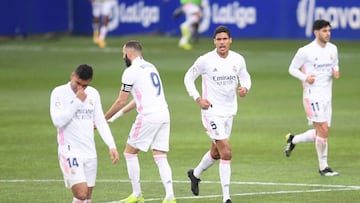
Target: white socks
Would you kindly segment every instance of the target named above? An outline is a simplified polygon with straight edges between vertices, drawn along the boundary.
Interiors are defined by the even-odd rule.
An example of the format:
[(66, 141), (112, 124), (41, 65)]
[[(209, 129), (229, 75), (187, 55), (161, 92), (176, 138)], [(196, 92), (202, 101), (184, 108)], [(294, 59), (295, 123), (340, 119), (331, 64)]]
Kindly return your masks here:
[(132, 185), (133, 193), (134, 196), (139, 197), (142, 195), (141, 187), (140, 182), (140, 168), (137, 154), (134, 154), (124, 153), (124, 155), (126, 162), (128, 174), (130, 180)]
[(196, 168), (195, 168), (193, 173), (196, 178), (200, 178), (201, 173), (208, 169), (210, 167), (214, 164), (216, 160), (211, 157), (210, 152), (209, 150), (202, 158), (200, 162)]
[(159, 155), (155, 155), (153, 156), (156, 163), (158, 167), (159, 172), (163, 185), (165, 189), (166, 195), (165, 199), (168, 200), (172, 200), (174, 199), (174, 195), (172, 177), (172, 172), (169, 164), (167, 159), (167, 155), (166, 154), (163, 154)]
[(315, 140), (316, 135), (316, 131), (315, 129), (311, 129), (303, 133), (297, 135), (293, 138), (292, 143), (295, 144), (301, 143), (304, 142), (314, 142)]
[(230, 199), (230, 195), (229, 190), (231, 174), (231, 160), (222, 160), (221, 158), (219, 166), (219, 171), (220, 179), (223, 195), (223, 202), (224, 202), (228, 199)]
[(315, 141), (315, 145), (318, 157), (319, 163), (319, 167), (321, 171), (327, 167), (328, 167), (327, 159), (328, 153), (328, 145), (327, 138), (323, 138), (319, 136), (317, 136)]

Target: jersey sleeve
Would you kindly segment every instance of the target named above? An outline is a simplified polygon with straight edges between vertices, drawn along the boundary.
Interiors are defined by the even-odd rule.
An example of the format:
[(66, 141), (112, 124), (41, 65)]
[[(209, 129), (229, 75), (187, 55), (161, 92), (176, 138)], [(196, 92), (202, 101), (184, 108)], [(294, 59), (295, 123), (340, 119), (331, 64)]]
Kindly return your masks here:
[(122, 79), (122, 83), (128, 85), (133, 85), (135, 83), (136, 75), (135, 67), (130, 67), (132, 68), (128, 68), (123, 72)]
[(290, 74), (291, 75), (296, 78), (297, 78), (302, 81), (305, 81), (307, 77), (307, 75), (302, 72), (301, 72), (300, 68), (304, 65), (305, 61), (305, 54), (303, 48), (300, 48), (297, 52), (292, 60), (292, 61), (289, 67), (289, 70), (288, 70)]
[(239, 77), (240, 84), (241, 86), (246, 88), (249, 91), (251, 87), (251, 78), (249, 73), (248, 73), (245, 60), (243, 58), (242, 63), (242, 68), (240, 69), (238, 77)]
[(184, 83), (187, 91), (190, 96), (195, 100), (199, 97), (200, 97), (200, 94), (196, 88), (195, 81), (201, 74), (201, 58), (200, 56), (190, 68), (189, 68), (184, 77)]
[(98, 92), (96, 90), (94, 94), (94, 95), (96, 99), (94, 111), (94, 123), (96, 127), (96, 128), (105, 144), (111, 149), (113, 148), (116, 149), (116, 145), (109, 126), (105, 118), (102, 107), (100, 96)]
[(333, 70), (335, 71), (339, 71), (339, 67), (338, 52), (336, 45), (334, 48), (335, 49), (334, 60), (334, 65)]
[(69, 102), (69, 101), (65, 99), (62, 92), (57, 88), (52, 91), (50, 99), (50, 113), (52, 121), (55, 127), (60, 128), (61, 128), (68, 124), (74, 116), (77, 109), (81, 104), (81, 100), (75, 97), (70, 103), (71, 104), (65, 104), (65, 102)]

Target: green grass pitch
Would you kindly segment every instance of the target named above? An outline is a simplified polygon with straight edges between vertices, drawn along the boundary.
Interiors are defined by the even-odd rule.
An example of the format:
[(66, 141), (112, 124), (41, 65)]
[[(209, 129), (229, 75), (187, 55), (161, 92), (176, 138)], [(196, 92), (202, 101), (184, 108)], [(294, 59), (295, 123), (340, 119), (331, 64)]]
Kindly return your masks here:
[[(61, 36), (57, 38), (35, 38), (0, 42), (0, 180), (0, 202), (71, 202), (71, 191), (65, 189), (57, 159), (56, 131), (51, 122), (49, 114), (50, 93), (53, 88), (68, 81), (72, 70), (81, 63), (91, 64), (95, 68), (93, 84), (101, 93), (104, 112), (108, 109), (118, 95), (124, 63), (122, 57), (122, 46), (128, 39), (135, 39), (142, 42), (144, 50), (144, 57), (155, 64), (160, 71), (171, 115), (171, 150), (168, 156), (173, 172), (175, 194), (179, 203), (218, 203), (222, 201), (217, 164), (204, 173), (200, 185), (200, 196), (196, 198), (192, 195), (186, 171), (197, 164), (209, 146), (209, 141), (201, 124), (199, 106), (188, 96), (183, 83), (183, 77), (186, 71), (198, 56), (215, 48), (211, 39), (203, 39), (190, 51), (185, 51), (177, 47), (178, 38), (159, 36), (140, 36), (108, 37), (108, 48), (100, 49), (93, 45), (91, 37), (77, 36)], [(334, 80), (333, 95), (333, 118), (329, 141), (329, 165), (341, 173), (339, 177), (321, 177), (317, 172), (318, 166), (314, 143), (298, 145), (290, 158), (286, 158), (283, 152), (285, 142), (284, 135), (289, 132), (297, 133), (309, 129), (302, 106), (300, 81), (288, 75), (288, 67), (293, 56), (298, 48), (309, 40), (257, 40), (233, 39), (232, 49), (241, 53), (246, 59), (248, 70), (252, 77), (253, 86), (246, 99), (239, 99), (239, 110), (234, 120), (231, 144), (233, 149), (231, 194), (233, 202), (274, 202), (356, 202), (360, 197), (359, 167), (360, 101), (360, 42), (340, 41), (332, 41), (338, 45), (341, 75), (339, 80)], [(111, 164), (106, 147), (100, 138), (96, 136), (99, 163), (97, 184), (93, 194), (93, 202), (112, 202), (123, 198), (132, 193), (123, 156), (117, 166)], [(164, 194), (156, 166), (150, 153), (140, 153), (142, 188), (147, 202), (161, 202)], [(132, 112), (116, 120), (111, 126), (120, 154), (122, 154), (127, 135), (136, 113)]]

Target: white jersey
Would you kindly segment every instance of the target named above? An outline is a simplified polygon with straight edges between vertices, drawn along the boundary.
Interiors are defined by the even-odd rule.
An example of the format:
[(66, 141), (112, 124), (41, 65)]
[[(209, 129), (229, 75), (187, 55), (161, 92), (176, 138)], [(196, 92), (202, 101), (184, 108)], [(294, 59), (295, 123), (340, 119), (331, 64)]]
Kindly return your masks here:
[(57, 87), (52, 91), (50, 101), (50, 112), (52, 121), (57, 129), (57, 136), (59, 149), (59, 153), (64, 150), (74, 154), (78, 157), (89, 158), (97, 157), (94, 139), (94, 128), (96, 127), (100, 135), (109, 148), (116, 148), (114, 140), (108, 124), (105, 119), (99, 93), (95, 88), (88, 86), (85, 90), (87, 96), (84, 102), (77, 98), (69, 83)]
[[(329, 42), (322, 48), (315, 40), (308, 44), (303, 47), (299, 48), (290, 65), (289, 69), (289, 73), (303, 82), (304, 92), (304, 97), (308, 97), (320, 99), (325, 100), (331, 100), (332, 94), (332, 80), (333, 70), (339, 71), (338, 60), (338, 54), (337, 47), (333, 44)], [(306, 78), (310, 75), (315, 75), (315, 82), (312, 84), (305, 82)]]
[(184, 82), (189, 95), (193, 97), (195, 101), (200, 95), (195, 86), (195, 81), (198, 76), (202, 75), (202, 98), (209, 100), (212, 105), (212, 107), (207, 110), (201, 110), (206, 113), (223, 116), (231, 116), (236, 114), (237, 110), (237, 89), (240, 84), (250, 90), (251, 86), (251, 79), (249, 74), (247, 71), (245, 60), (240, 54), (230, 51), (226, 58), (222, 58), (217, 54), (216, 49), (199, 57), (185, 75)]
[(146, 120), (150, 122), (159, 123), (169, 122), (170, 118), (169, 114), (168, 107), (164, 94), (162, 82), (158, 71), (154, 65), (144, 60), (143, 58), (138, 57), (132, 61), (132, 65), (125, 70), (122, 76), (122, 82), (126, 91), (130, 91), (136, 103), (136, 107), (138, 114)]
[(93, 16), (99, 17), (102, 15), (106, 16), (110, 16), (112, 12), (112, 8), (116, 8), (118, 2), (115, 0), (94, 0), (92, 3), (92, 12)]

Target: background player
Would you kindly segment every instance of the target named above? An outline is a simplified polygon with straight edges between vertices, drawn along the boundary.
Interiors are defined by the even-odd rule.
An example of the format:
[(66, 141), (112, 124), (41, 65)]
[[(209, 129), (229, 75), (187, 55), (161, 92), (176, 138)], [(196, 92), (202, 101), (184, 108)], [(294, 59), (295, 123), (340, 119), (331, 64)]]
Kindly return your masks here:
[(117, 5), (117, 0), (90, 0), (90, 1), (92, 5), (93, 25), (93, 39), (94, 43), (98, 45), (101, 49), (102, 48), (106, 47), (106, 42), (105, 40), (107, 35), (109, 19), (111, 14), (111, 9)]
[(181, 10), (176, 10), (174, 14), (176, 16), (180, 14), (182, 11), (185, 15), (185, 20), (180, 26), (182, 36), (179, 42), (179, 46), (185, 49), (186, 50), (190, 50), (192, 47), (191, 43), (191, 39), (193, 39), (193, 42), (197, 42), (199, 37), (198, 30), (201, 18), (201, 0), (182, 0), (180, 1), (181, 5)]

